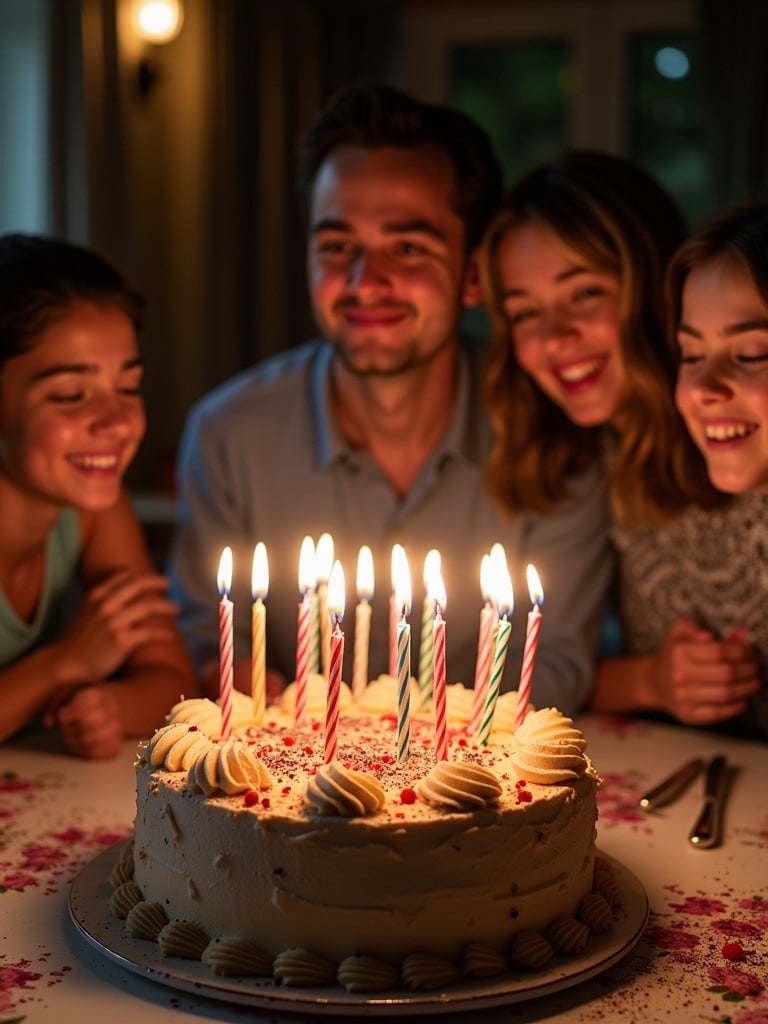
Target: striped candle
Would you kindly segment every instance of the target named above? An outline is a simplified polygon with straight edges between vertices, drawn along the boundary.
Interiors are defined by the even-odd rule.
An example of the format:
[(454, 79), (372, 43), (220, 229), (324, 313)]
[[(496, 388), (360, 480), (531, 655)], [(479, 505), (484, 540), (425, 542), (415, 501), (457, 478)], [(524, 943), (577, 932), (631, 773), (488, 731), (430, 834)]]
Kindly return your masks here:
[(343, 569), (337, 560), (333, 565), (328, 582), (328, 611), (332, 626), (329, 639), (328, 691), (327, 696), (325, 738), (325, 762), (329, 763), (335, 759), (338, 745), (338, 730), (344, 646), (344, 635), (341, 628), (345, 604), (345, 589)]
[(397, 667), (398, 695), (397, 734), (397, 759), (404, 762), (409, 756), (410, 735), (410, 665), (411, 661), (410, 642), (410, 627), (407, 620), (411, 605), (411, 592), (410, 573), (404, 549), (397, 544), (393, 550), (393, 575), (395, 579), (395, 595), (398, 608), (401, 609), (401, 616), (397, 626)]
[(541, 627), (542, 617), (540, 606), (543, 602), (543, 590), (538, 574), (533, 565), (529, 564), (526, 571), (527, 581), (532, 607), (528, 615), (526, 634), (518, 693), (518, 701), (516, 713), (515, 730), (523, 723), (529, 703), (537, 648), (539, 632)]
[(227, 740), (231, 730), (233, 691), (233, 605), (229, 598), (232, 580), (232, 550), (228, 546), (223, 549), (219, 564), (217, 584), (220, 596), (219, 609), (219, 666), (221, 725), (221, 740)]
[(499, 598), (499, 619), (487, 692), (479, 734), (479, 742), (485, 746), (489, 741), (496, 704), (499, 696), (511, 631), (511, 623), (509, 619), (512, 613), (514, 600), (511, 580), (505, 564), (499, 571), (496, 579), (497, 591)]
[(489, 555), (484, 555), (481, 561), (480, 576), (481, 588), (484, 604), (481, 610), (474, 684), (473, 706), (469, 727), (469, 735), (476, 735), (480, 727), (486, 697), (495, 637), (494, 633), (497, 620), (497, 613), (491, 598), (493, 590), (493, 566)]
[(419, 656), (418, 684), (419, 692), (419, 709), (424, 709), (431, 699), (433, 690), (433, 628), (435, 608), (435, 601), (430, 595), (430, 584), (436, 573), (439, 574), (441, 566), (441, 556), (437, 550), (431, 549), (426, 556), (424, 565), (423, 580), (425, 588), (425, 595), (422, 610), (422, 617)]
[(266, 707), (266, 610), (264, 602), (268, 592), (268, 565), (265, 545), (260, 541), (254, 549), (251, 587), (253, 600), (252, 611), (252, 623), (251, 688), (254, 722), (261, 723)]

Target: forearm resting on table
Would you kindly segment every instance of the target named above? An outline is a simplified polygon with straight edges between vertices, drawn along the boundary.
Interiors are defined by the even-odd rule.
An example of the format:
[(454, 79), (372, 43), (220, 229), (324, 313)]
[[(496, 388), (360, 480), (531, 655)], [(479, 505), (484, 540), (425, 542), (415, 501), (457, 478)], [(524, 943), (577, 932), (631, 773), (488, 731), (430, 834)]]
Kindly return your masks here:
[(111, 686), (120, 706), (124, 735), (129, 736), (149, 735), (162, 724), (171, 707), (183, 697), (190, 698), (199, 696), (199, 690), (192, 676), (171, 665), (160, 663), (154, 664), (150, 663), (126, 671), (121, 677), (107, 684)]

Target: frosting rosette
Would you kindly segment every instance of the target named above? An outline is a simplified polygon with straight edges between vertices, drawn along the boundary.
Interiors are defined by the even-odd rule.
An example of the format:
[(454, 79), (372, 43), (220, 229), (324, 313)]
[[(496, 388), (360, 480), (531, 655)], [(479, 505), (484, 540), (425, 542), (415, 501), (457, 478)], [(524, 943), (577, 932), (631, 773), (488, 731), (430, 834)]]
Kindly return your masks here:
[[(221, 709), (219, 705), (207, 698), (191, 698), (180, 701), (172, 707), (166, 719), (167, 723), (182, 723), (195, 726), (211, 739), (219, 737), (221, 729)], [(253, 721), (253, 701), (239, 690), (232, 693), (232, 728), (236, 730), (247, 728)]]
[(179, 722), (164, 726), (157, 730), (146, 746), (144, 756), (153, 767), (161, 767), (173, 772), (186, 770), (199, 756), (211, 748), (211, 742), (206, 735), (195, 726), (190, 727), (187, 723)]
[(515, 733), (515, 740), (518, 746), (529, 742), (540, 743), (565, 742), (577, 747), (583, 752), (586, 748), (586, 740), (581, 732), (574, 724), (572, 719), (564, 715), (557, 709), (549, 707), (541, 709), (528, 715)]
[(502, 792), (501, 785), (493, 772), (483, 766), (469, 762), (438, 761), (426, 777), (417, 783), (416, 788), (418, 795), (430, 805), (445, 807), (460, 811), (469, 811), (495, 803), (500, 799)]
[(271, 787), (271, 778), (266, 768), (245, 744), (239, 741), (227, 741), (220, 744), (212, 745), (191, 764), (188, 774), (187, 787), (194, 792), (200, 792), (209, 797), (218, 794), (232, 795), (251, 790), (263, 790)]
[(588, 769), (589, 763), (585, 755), (578, 745), (565, 740), (540, 741), (523, 743), (512, 755), (511, 759), (519, 778), (534, 783), (549, 785), (570, 782), (582, 776)]
[(337, 762), (321, 765), (315, 774), (308, 780), (304, 796), (307, 805), (320, 815), (351, 817), (370, 815), (379, 810), (385, 804), (385, 792), (374, 776), (345, 767)]

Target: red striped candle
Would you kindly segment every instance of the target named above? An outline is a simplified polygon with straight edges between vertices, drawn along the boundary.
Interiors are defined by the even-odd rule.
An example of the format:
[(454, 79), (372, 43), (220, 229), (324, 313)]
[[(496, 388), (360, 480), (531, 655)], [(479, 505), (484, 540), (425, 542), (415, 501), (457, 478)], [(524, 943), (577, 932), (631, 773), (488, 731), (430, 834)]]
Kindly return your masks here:
[(312, 632), (311, 625), (312, 607), (310, 591), (315, 585), (315, 552), (313, 539), (307, 536), (303, 539), (299, 560), (299, 590), (302, 595), (298, 608), (297, 642), (295, 724), (297, 728), (304, 726), (306, 710), (306, 695)]
[(528, 564), (526, 572), (529, 593), (532, 604), (532, 608), (528, 615), (526, 634), (518, 692), (518, 699), (515, 724), (515, 730), (523, 723), (529, 703), (537, 649), (538, 639), (542, 618), (540, 607), (543, 602), (543, 590), (538, 574), (533, 565)]
[(335, 759), (338, 745), (338, 730), (344, 647), (344, 636), (341, 627), (345, 604), (344, 577), (340, 563), (335, 561), (328, 582), (328, 611), (332, 629), (329, 640), (329, 658), (325, 740), (325, 760), (328, 764)]
[(232, 549), (228, 546), (223, 549), (219, 564), (217, 584), (221, 598), (219, 604), (219, 666), (221, 725), (221, 740), (227, 740), (231, 730), (233, 691), (233, 605), (229, 598), (232, 580)]

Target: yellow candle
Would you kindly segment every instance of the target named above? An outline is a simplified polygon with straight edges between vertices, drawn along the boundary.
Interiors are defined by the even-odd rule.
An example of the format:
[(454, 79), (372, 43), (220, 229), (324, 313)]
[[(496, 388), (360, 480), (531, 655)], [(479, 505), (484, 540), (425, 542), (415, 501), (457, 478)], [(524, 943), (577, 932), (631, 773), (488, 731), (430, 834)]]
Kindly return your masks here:
[(257, 723), (262, 721), (266, 705), (266, 610), (264, 602), (268, 592), (269, 576), (266, 548), (263, 542), (259, 542), (254, 549), (252, 568), (252, 660), (251, 687), (254, 719)]

